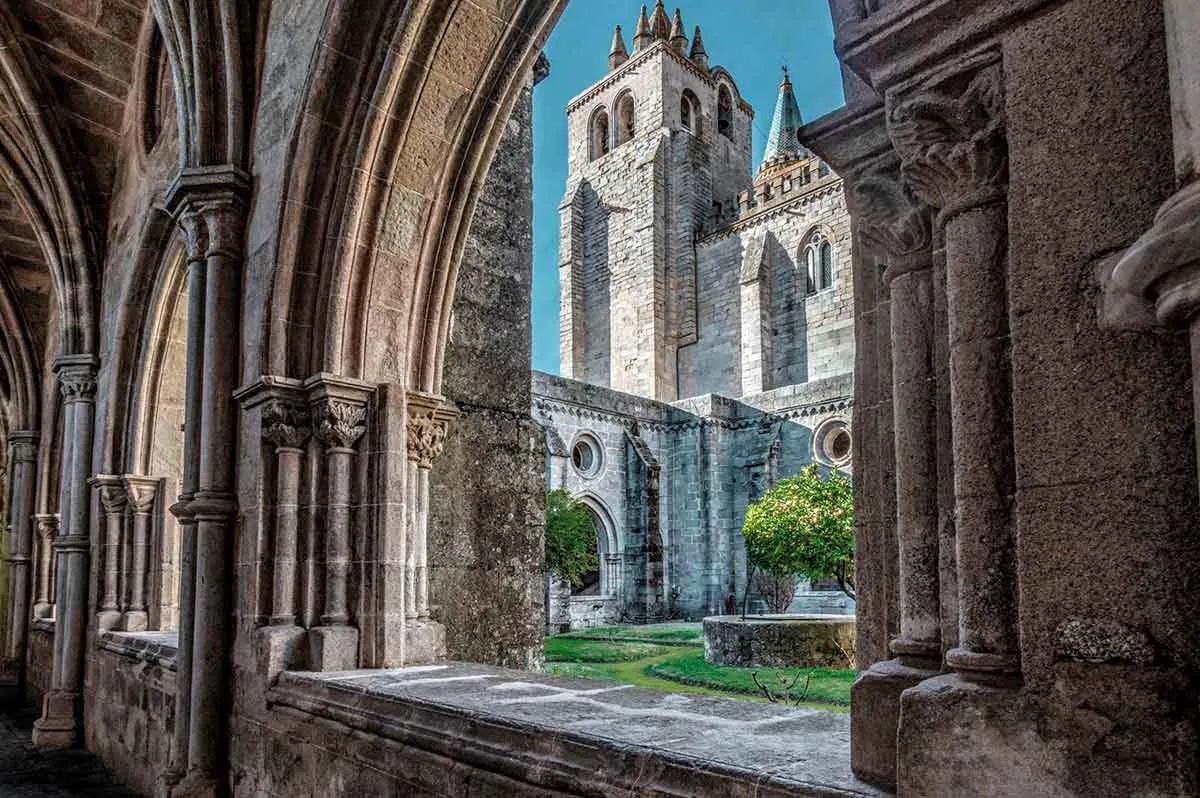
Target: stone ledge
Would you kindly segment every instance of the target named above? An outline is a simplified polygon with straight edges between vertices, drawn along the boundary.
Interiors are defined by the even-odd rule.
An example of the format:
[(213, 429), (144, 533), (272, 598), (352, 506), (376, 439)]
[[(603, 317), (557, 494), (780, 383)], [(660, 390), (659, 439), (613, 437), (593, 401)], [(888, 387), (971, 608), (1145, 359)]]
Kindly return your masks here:
[(573, 679), (559, 679), (478, 665), (450, 664), (387, 670), (316, 673), (284, 672), (268, 694), (268, 704), (333, 722), (545, 790), (576, 794), (705, 794), (839, 798), (887, 795), (852, 777), (849, 758), (850, 717), (830, 712), (700, 696), (669, 694), (634, 687)]
[(99, 634), (97, 646), (102, 649), (129, 658), (156, 665), (175, 672), (178, 643), (178, 633), (161, 631), (147, 632), (128, 632), (106, 631)]

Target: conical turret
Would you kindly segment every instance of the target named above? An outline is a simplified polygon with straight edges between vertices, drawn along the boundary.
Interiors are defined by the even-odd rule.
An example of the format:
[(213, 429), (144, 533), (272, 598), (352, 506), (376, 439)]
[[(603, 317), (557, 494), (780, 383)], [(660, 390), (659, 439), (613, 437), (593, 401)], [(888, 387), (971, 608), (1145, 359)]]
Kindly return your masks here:
[(635, 52), (641, 51), (653, 44), (654, 39), (646, 7), (647, 6), (643, 5), (641, 11), (634, 40), (634, 46)]
[(651, 23), (652, 34), (655, 40), (669, 41), (671, 33), (671, 22), (668, 16), (664, 5), (663, 0), (657, 0)]
[(787, 157), (794, 158), (806, 155), (797, 135), (797, 129), (803, 124), (801, 114), (786, 67), (784, 67), (784, 77), (780, 85), (778, 98), (764, 156), (764, 165), (775, 159)]
[(615, 28), (608, 62), (610, 71), (616, 69), (627, 61), (629, 57), (623, 38), (621, 26), (617, 25)]
[(681, 54), (686, 54), (688, 41), (686, 35), (680, 9), (676, 8), (674, 14), (670, 35), (670, 44)]
[(708, 56), (703, 43), (700, 27), (696, 25), (693, 36), (690, 54), (690, 58), (696, 65), (702, 69), (708, 69)]

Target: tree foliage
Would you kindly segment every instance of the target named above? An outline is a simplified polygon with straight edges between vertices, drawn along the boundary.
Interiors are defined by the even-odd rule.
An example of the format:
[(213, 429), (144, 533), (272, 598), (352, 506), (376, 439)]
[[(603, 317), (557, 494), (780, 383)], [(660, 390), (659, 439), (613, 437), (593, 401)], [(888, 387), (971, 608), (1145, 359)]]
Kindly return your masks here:
[(854, 518), (852, 491), (849, 479), (837, 471), (822, 480), (818, 467), (814, 464), (805, 468), (799, 475), (782, 480), (748, 508), (742, 531), (746, 546), (748, 563), (777, 578), (799, 575), (812, 579), (834, 575), (847, 595), (854, 596), (853, 573)]
[(574, 587), (581, 585), (585, 577), (599, 568), (596, 533), (591, 514), (584, 504), (573, 498), (568, 491), (559, 489), (547, 492), (545, 539), (545, 565), (555, 576)]

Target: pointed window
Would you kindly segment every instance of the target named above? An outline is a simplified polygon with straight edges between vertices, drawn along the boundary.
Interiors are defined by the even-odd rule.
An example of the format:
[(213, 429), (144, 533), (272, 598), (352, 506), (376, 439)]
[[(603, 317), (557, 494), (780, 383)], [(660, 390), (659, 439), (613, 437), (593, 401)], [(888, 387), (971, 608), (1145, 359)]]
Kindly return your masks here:
[(685, 94), (681, 99), (680, 104), (680, 115), (682, 127), (690, 131), (692, 128), (692, 119), (691, 104)]
[(633, 95), (627, 92), (619, 98), (616, 105), (617, 129), (616, 146), (619, 146), (633, 139), (636, 134), (635, 103)]
[(805, 268), (805, 286), (807, 295), (811, 295), (829, 288), (833, 287), (833, 253), (831, 244), (823, 233), (815, 230), (806, 237), (806, 242), (802, 250)]
[(721, 85), (718, 92), (718, 133), (733, 141), (733, 109), (732, 96), (729, 89), (726, 85)]
[(590, 133), (590, 159), (595, 160), (607, 154), (609, 150), (610, 135), (609, 130), (609, 116), (605, 110), (600, 109), (593, 116)]

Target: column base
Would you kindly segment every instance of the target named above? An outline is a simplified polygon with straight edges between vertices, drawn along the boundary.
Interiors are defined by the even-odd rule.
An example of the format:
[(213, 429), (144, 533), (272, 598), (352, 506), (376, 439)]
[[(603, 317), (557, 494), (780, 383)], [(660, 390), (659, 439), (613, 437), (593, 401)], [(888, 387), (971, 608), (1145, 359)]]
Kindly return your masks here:
[(98, 627), (100, 631), (107, 631), (120, 630), (122, 627), (122, 612), (115, 610), (106, 610), (98, 613), (97, 618)]
[(421, 664), (444, 661), (446, 656), (445, 626), (435, 621), (418, 619), (405, 621), (405, 664)]
[(44, 696), (42, 716), (35, 722), (32, 737), (33, 744), (39, 748), (64, 749), (74, 747), (79, 735), (79, 729), (76, 717), (76, 706), (79, 694), (60, 690), (52, 690)]
[(348, 626), (326, 626), (310, 629), (307, 634), (309, 650), (309, 669), (316, 671), (343, 671), (356, 669), (358, 665), (358, 651), (359, 633), (356, 628)]
[(851, 764), (853, 773), (861, 780), (889, 790), (895, 790), (897, 778), (897, 745), (900, 723), (901, 693), (925, 680), (939, 675), (940, 671), (933, 668), (916, 668), (905, 665), (898, 658), (876, 663), (859, 675), (852, 688), (851, 715)]
[(148, 630), (148, 613), (144, 611), (126, 611), (123, 617), (123, 630), (129, 632), (141, 632)]
[(226, 794), (225, 785), (222, 779), (203, 771), (193, 770), (173, 787), (170, 793), (171, 798), (220, 798)]
[(33, 608), (33, 617), (37, 619), (52, 619), (54, 615), (54, 605), (49, 603), (40, 603), (35, 604)]
[(273, 683), (275, 679), (283, 670), (302, 670), (306, 667), (308, 631), (296, 625), (264, 626), (256, 632), (255, 643), (255, 650), (259, 673)]

